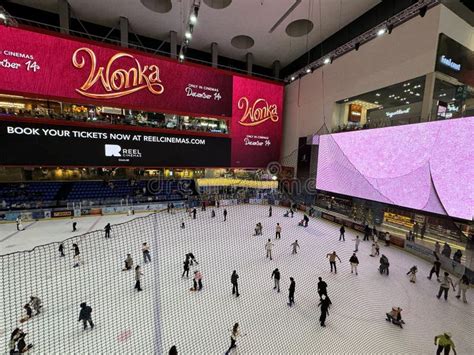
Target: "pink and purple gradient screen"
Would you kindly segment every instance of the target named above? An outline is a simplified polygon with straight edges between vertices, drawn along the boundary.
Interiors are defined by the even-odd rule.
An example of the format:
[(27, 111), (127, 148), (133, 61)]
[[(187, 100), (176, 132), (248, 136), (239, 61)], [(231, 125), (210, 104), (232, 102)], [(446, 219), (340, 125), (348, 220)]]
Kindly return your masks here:
[(322, 190), (449, 216), (471, 221), (474, 215), (474, 117), (352, 132), (320, 136), (316, 187)]

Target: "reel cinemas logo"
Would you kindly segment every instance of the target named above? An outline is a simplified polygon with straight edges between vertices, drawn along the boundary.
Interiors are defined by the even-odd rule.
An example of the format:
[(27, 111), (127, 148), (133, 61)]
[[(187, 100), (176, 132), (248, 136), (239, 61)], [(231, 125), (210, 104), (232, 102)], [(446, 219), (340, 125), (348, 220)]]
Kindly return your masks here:
[[(97, 59), (93, 50), (84, 47), (76, 50), (72, 57), (72, 62), (74, 67), (80, 69), (85, 68), (87, 56), (91, 64), (88, 77), (81, 87), (75, 90), (81, 95), (92, 98), (101, 99), (110, 99), (125, 96), (144, 89), (155, 95), (161, 95), (164, 91), (164, 86), (161, 84), (159, 66), (155, 65), (148, 65), (142, 66), (138, 60), (131, 54), (121, 52), (116, 54), (109, 59), (105, 67), (97, 65)], [(120, 68), (112, 70), (112, 66), (119, 66), (120, 60), (128, 57), (128, 62), (133, 61), (135, 65), (127, 69)], [(94, 93), (89, 91), (91, 88), (99, 86), (106, 93)]]
[(261, 98), (257, 99), (253, 104), (250, 104), (247, 97), (241, 97), (238, 102), (238, 108), (245, 111), (243, 115), (239, 121), (239, 124), (243, 126), (255, 126), (263, 123), (268, 120), (270, 120), (273, 122), (277, 122), (279, 118), (277, 110), (277, 105), (275, 104), (270, 105), (265, 99)]
[(139, 149), (124, 149), (120, 146), (115, 144), (105, 144), (105, 156), (107, 157), (132, 158), (140, 158), (143, 156), (142, 155)]

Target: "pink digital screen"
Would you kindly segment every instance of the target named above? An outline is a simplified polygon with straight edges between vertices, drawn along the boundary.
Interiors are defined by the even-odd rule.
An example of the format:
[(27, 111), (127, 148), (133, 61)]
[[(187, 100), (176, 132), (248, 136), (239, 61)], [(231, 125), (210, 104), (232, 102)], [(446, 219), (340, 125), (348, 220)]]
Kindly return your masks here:
[(320, 136), (316, 187), (321, 190), (444, 215), (467, 220), (472, 220), (474, 212), (474, 117), (351, 132)]

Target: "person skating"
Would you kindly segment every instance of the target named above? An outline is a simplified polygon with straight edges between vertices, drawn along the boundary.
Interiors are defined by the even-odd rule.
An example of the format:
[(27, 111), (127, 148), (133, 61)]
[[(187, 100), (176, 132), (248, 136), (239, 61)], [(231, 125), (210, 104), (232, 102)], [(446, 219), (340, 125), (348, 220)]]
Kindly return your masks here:
[(42, 307), (42, 304), (41, 299), (35, 296), (30, 296), (30, 299), (29, 304), (34, 312), (35, 312), (35, 315), (41, 314), (40, 313)]
[(326, 257), (329, 258), (330, 265), (331, 271), (332, 272), (334, 267), (334, 272), (337, 273), (336, 262), (336, 258), (338, 259), (341, 264), (341, 260), (339, 257), (336, 253), (336, 251), (333, 251), (333, 253), (328, 253)]
[(412, 267), (411, 267), (409, 271), (408, 271), (406, 275), (410, 275), (410, 282), (415, 283), (416, 283), (416, 275), (417, 271), (417, 267), (416, 265)]
[(195, 209), (194, 207), (192, 211), (193, 219), (196, 219), (196, 216), (197, 212), (196, 207)]
[(78, 267), (80, 264), (80, 253), (78, 245), (75, 243), (71, 246), (74, 247), (70, 250), (73, 250), (74, 253), (73, 258), (74, 263), (73, 267)]
[(135, 268), (135, 280), (136, 282), (134, 288), (138, 290), (136, 291), (142, 291), (141, 284), (141, 279), (143, 275), (142, 271), (141, 273), (141, 268), (138, 264)]
[(376, 252), (375, 255), (378, 256), (380, 255), (380, 247), (377, 241), (375, 241), (375, 248)]
[(111, 226), (109, 222), (104, 228), (105, 234), (105, 238), (107, 238), (105, 239), (110, 238)]
[(232, 290), (232, 294), (234, 295), (235, 293), (236, 297), (239, 297), (238, 284), (238, 279), (239, 277), (235, 270), (234, 270), (231, 276)]
[(262, 230), (263, 228), (261, 223), (259, 221), (256, 225), (255, 230), (255, 236), (262, 235)]
[(301, 248), (300, 247), (298, 243), (298, 240), (294, 240), (296, 241), (291, 244), (292, 248), (292, 254), (297, 254), (297, 248)]
[(239, 337), (247, 335), (245, 334), (242, 335), (240, 331), (239, 324), (237, 323), (235, 323), (232, 329), (231, 331), (230, 329), (231, 335), (231, 342), (230, 346), (226, 352), (225, 355), (228, 355), (232, 349), (236, 348), (237, 347), (236, 342)]
[(278, 268), (274, 269), (276, 270), (273, 270), (271, 277), (272, 278), (274, 279), (274, 288), (272, 289), (276, 289), (279, 294), (280, 290), (280, 272)]
[(196, 259), (192, 252), (189, 252), (186, 256), (186, 258), (189, 258), (190, 265), (193, 266), (194, 262), (196, 265), (200, 265), (199, 264)]
[(443, 247), (443, 249), (441, 253), (441, 254), (447, 257), (448, 258), (450, 258), (451, 254), (451, 248), (447, 242), (446, 241)]
[(182, 278), (186, 275), (187, 278), (189, 278), (189, 272), (190, 268), (189, 263), (189, 259), (186, 255), (186, 259), (183, 263), (183, 269)]
[(327, 283), (324, 281), (323, 281), (321, 277), (318, 277), (319, 283), (318, 281), (317, 287), (318, 289), (318, 293), (321, 300), (323, 294), (327, 296)]
[(180, 227), (183, 229), (185, 229), (185, 224), (184, 219), (181, 219), (181, 222)]
[(401, 314), (402, 309), (399, 307), (392, 307), (392, 310), (388, 313), (386, 313), (386, 320), (391, 322), (396, 325), (397, 325), (401, 328), (403, 328), (402, 324), (404, 324)]
[(386, 273), (388, 277), (389, 273), (389, 267), (390, 265), (387, 257), (383, 254), (382, 255), (380, 259), (380, 263), (379, 270), (381, 274)]
[(20, 323), (21, 323), (25, 322), (33, 317), (33, 313), (32, 309), (28, 303), (24, 305), (23, 308), (25, 311), (25, 315), (20, 319)]
[(465, 303), (467, 303), (466, 295), (467, 291), (470, 287), (470, 282), (468, 277), (465, 273), (458, 281), (457, 284), (458, 288), (458, 292), (456, 296), (456, 298), (460, 299), (462, 293), (462, 301)]
[(211, 212), (211, 218), (215, 218), (216, 214), (215, 215), (215, 211), (214, 208)]
[(319, 318), (320, 324), (323, 327), (327, 326), (325, 324), (326, 319), (329, 314), (329, 309), (331, 304), (332, 304), (330, 300), (327, 296), (328, 295), (322, 295), (321, 298), (320, 302), (318, 305), (321, 309), (320, 320)]
[(461, 264), (462, 254), (461, 250), (458, 249), (453, 255), (453, 261), (457, 263)]
[(26, 344), (25, 338), (27, 334), (27, 333), (23, 332), (23, 330), (17, 328), (12, 332), (9, 343), (10, 354), (16, 354), (25, 353), (30, 349), (34, 346), (31, 344)]
[(440, 252), (441, 245), (440, 244), (437, 240), (435, 243), (434, 250), (434, 254), (437, 256), (439, 256)]
[(433, 265), (429, 275), (428, 277), (427, 277), (430, 281), (434, 272), (435, 273), (437, 277), (437, 281), (440, 282), (439, 276), (440, 272), (441, 265), (441, 261), (440, 261), (437, 253), (434, 253), (435, 259), (433, 263)]
[(295, 284), (295, 282), (293, 278), (294, 277), (290, 277), (290, 285), (288, 290), (289, 292), (289, 300), (288, 305), (291, 307), (294, 303)]
[(340, 234), (339, 241), (345, 241), (345, 228), (343, 224), (340, 228)]
[(360, 239), (358, 235), (357, 234), (356, 239), (352, 240), (355, 241), (355, 248), (354, 252), (358, 252), (358, 248), (360, 243)]
[(272, 217), (272, 206), (270, 206), (269, 209), (269, 216), (267, 217)]
[(72, 224), (72, 225), (73, 230), (71, 231), (76, 232), (77, 230), (77, 223), (75, 220)]
[(386, 232), (385, 235), (385, 244), (388, 248), (390, 246), (391, 240), (391, 236), (389, 232)]
[(272, 249), (274, 245), (269, 238), (267, 242), (265, 245), (266, 254), (266, 258), (270, 258), (271, 261), (272, 259)]
[(151, 258), (149, 246), (148, 246), (147, 242), (144, 242), (142, 245), (142, 252), (145, 265), (147, 262), (151, 262)]
[(350, 257), (349, 261), (351, 265), (351, 273), (354, 273), (354, 271), (356, 275), (358, 275), (358, 271), (357, 268), (359, 264), (359, 261), (355, 253), (352, 253), (354, 254)]
[(22, 220), (20, 216), (19, 215), (16, 219), (16, 227), (17, 231), (21, 231), (23, 229), (22, 226)]
[(305, 213), (303, 219), (304, 223), (304, 227), (308, 227), (309, 219), (309, 218)]
[(455, 291), (455, 287), (453, 282), (451, 278), (449, 277), (449, 273), (445, 271), (444, 275), (443, 279), (442, 279), (437, 297), (439, 300), (441, 296), (444, 292), (444, 298), (447, 302), (448, 295), (448, 292), (451, 286), (453, 287), (453, 291)]
[(64, 245), (61, 243), (58, 248), (59, 254), (60, 252), (60, 257), (65, 257), (64, 250)]
[(290, 214), (292, 219), (294, 216), (294, 211), (291, 207), (290, 210)]
[(276, 227), (275, 231), (276, 229), (275, 235), (275, 239), (281, 239), (281, 231), (282, 229), (280, 225), (278, 224), (280, 223), (277, 223)]
[(167, 205), (167, 213), (170, 213), (171, 209), (171, 205), (169, 202)]
[(443, 333), (434, 337), (434, 343), (437, 348), (436, 355), (440, 355), (444, 352), (444, 355), (449, 355), (451, 349), (451, 347), (455, 355), (456, 355), (455, 345), (452, 340), (452, 334), (448, 332)]
[(127, 271), (132, 269), (133, 265), (133, 257), (132, 259), (131, 254), (127, 254), (127, 256), (124, 262), (125, 266), (123, 270), (122, 268), (122, 271)]
[(363, 240), (365, 241), (367, 240), (368, 242), (371, 232), (371, 230), (367, 223), (364, 229), (364, 236)]
[(204, 200), (201, 204), (201, 211), (206, 211), (206, 204)]
[(195, 272), (194, 270), (193, 287), (193, 291), (200, 291), (202, 288), (202, 275), (197, 269)]
[(79, 315), (79, 321), (83, 321), (83, 330), (87, 330), (87, 325), (89, 324), (92, 330), (94, 328), (94, 324), (91, 317), (92, 309), (91, 307), (86, 304), (86, 302), (84, 302), (80, 304), (80, 308), (81, 308)]
[(224, 220), (225, 221), (226, 221), (227, 215), (227, 211), (225, 208), (223, 212)]
[(371, 252), (370, 256), (373, 257), (377, 256), (376, 255), (376, 248), (375, 243), (372, 243)]

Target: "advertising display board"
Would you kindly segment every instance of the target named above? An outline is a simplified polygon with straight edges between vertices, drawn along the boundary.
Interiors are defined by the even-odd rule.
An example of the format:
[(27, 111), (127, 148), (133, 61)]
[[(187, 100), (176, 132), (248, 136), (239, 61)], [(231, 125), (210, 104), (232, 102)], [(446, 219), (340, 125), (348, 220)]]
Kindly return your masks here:
[(435, 70), (441, 72), (458, 79), (462, 83), (474, 86), (474, 52), (442, 33), (439, 36), (439, 37)]
[(469, 220), (474, 217), (474, 193), (472, 181), (474, 181), (474, 166), (471, 162), (474, 155), (474, 147), (472, 136), (474, 129), (474, 117), (359, 131), (324, 135), (320, 139), (316, 185), (317, 189), (413, 209)]
[[(143, 149), (143, 158), (120, 162), (128, 166), (172, 166), (191, 167), (195, 166), (224, 167), (265, 167), (269, 162), (278, 160), (282, 133), (284, 85), (240, 76), (233, 73), (193, 64), (184, 63), (136, 51), (48, 32), (38, 32), (16, 27), (0, 26), (0, 93), (59, 100), (72, 103), (98, 105), (114, 108), (143, 110), (153, 112), (172, 113), (197, 117), (223, 117), (229, 119), (231, 144), (223, 138), (206, 138), (206, 145), (174, 144), (172, 151), (163, 152), (164, 145), (155, 145), (153, 149), (158, 148), (153, 161), (149, 161), (152, 152), (146, 150), (153, 145), (136, 142), (125, 149)], [(88, 164), (88, 160), (79, 158), (77, 145), (74, 149), (59, 144), (80, 142), (76, 139), (62, 140), (51, 136), (46, 140), (39, 137), (31, 137), (42, 143), (44, 148), (53, 153), (48, 162), (53, 165), (66, 165)], [(99, 150), (99, 143), (116, 144), (106, 139), (94, 139), (81, 142), (92, 145), (80, 148), (98, 156), (98, 165), (103, 155)], [(67, 160), (64, 156), (67, 149), (76, 158)], [(113, 159), (102, 159), (105, 166), (117, 162)], [(58, 155), (63, 155), (62, 160), (53, 161)], [(202, 159), (203, 154), (210, 153), (206, 160)], [(178, 138), (171, 133), (163, 136)], [(47, 163), (44, 156), (36, 165), (43, 161)], [(83, 131), (95, 131), (85, 127)], [(199, 158), (194, 158), (194, 150)]]
[(0, 164), (10, 166), (111, 166), (156, 167), (162, 166), (211, 167), (230, 166), (230, 139), (222, 137), (183, 135), (166, 134), (147, 131), (128, 131), (116, 129), (91, 127), (86, 125), (82, 126), (72, 126), (63, 124), (59, 121), (51, 121), (47, 124), (28, 122), (18, 119), (14, 120), (0, 120)]

